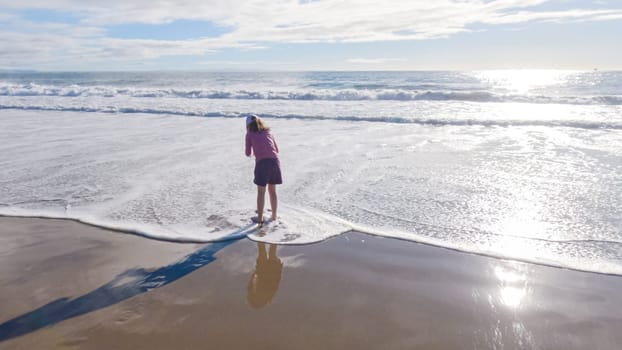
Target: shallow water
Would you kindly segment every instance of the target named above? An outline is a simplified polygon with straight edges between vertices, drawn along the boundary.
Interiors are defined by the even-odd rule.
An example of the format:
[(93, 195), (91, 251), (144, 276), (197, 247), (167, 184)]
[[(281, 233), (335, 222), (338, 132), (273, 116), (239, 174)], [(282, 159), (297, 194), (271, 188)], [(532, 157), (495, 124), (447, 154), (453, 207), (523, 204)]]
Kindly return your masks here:
[[(243, 156), (244, 118), (245, 113), (257, 113), (266, 118), (280, 146), (285, 184), (279, 187), (281, 223), (278, 232), (261, 237), (264, 241), (300, 244), (320, 241), (351, 229), (434, 244), (455, 249), (591, 271), (621, 274), (622, 266), (622, 107), (614, 102), (621, 94), (619, 73), (593, 73), (560, 72), (522, 81), (510, 73), (417, 73), (336, 73), (206, 74), (197, 77), (160, 73), (124, 75), (110, 73), (0, 77), (0, 139), (0, 214), (69, 217), (112, 228), (123, 229), (165, 239), (204, 241), (217, 240), (244, 229), (254, 208), (253, 161)], [(443, 98), (436, 99), (378, 98), (378, 91), (406, 90), (418, 94), (489, 94), (506, 96), (506, 100)], [(245, 91), (256, 98), (233, 96), (192, 96), (171, 91), (181, 88), (200, 91)], [(292, 98), (269, 98), (286, 90)], [(346, 98), (315, 98), (320, 91), (327, 96), (351, 96)], [(114, 88), (116, 93), (93, 93)], [(153, 95), (154, 91), (168, 91), (162, 95)], [(360, 99), (360, 94), (376, 97)]]

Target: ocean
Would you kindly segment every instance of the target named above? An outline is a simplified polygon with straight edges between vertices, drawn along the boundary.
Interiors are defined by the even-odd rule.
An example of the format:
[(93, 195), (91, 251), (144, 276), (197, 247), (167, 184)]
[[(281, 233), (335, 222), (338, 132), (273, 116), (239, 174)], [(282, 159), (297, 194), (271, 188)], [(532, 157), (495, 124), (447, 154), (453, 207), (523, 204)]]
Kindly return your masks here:
[[(461, 72), (9, 72), (0, 72), (0, 215), (66, 218), (155, 238), (183, 242), (208, 242), (244, 236), (255, 207), (256, 188), (252, 183), (254, 160), (244, 156), (245, 115), (257, 114), (267, 121), (280, 147), (284, 184), (278, 187), (281, 222), (279, 232), (259, 239), (284, 244), (307, 244), (319, 242), (351, 230), (424, 243), (479, 254), (600, 273), (622, 274), (622, 72), (534, 70)], [(0, 246), (0, 254), (12, 248)]]

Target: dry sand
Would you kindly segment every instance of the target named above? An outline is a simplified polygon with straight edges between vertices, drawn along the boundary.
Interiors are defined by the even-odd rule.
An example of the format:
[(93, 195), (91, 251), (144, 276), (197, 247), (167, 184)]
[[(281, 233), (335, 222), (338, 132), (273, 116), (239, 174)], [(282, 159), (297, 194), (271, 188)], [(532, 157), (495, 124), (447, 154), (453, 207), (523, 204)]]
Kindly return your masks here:
[(268, 246), (247, 240), (205, 245), (167, 243), (104, 230), (69, 221), (0, 217), (0, 349), (619, 349), (622, 342), (622, 277), (587, 273), (466, 254), (409, 242), (350, 233), (322, 243), (306, 246)]

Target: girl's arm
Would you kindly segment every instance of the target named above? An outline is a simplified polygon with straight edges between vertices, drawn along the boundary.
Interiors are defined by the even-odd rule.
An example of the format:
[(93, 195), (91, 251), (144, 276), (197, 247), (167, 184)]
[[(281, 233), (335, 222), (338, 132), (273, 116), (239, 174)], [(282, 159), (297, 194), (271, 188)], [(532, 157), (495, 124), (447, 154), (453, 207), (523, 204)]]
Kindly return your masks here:
[(247, 157), (250, 157), (251, 155), (251, 145), (250, 136), (248, 132), (246, 133), (245, 142), (245, 153)]

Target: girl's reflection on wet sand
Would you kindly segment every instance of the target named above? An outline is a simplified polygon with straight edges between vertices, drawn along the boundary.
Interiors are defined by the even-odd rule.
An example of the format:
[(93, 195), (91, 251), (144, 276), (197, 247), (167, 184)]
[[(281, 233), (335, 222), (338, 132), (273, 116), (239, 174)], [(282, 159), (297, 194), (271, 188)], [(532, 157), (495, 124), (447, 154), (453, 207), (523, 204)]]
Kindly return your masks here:
[(270, 243), (268, 252), (266, 252), (266, 244), (262, 242), (258, 242), (258, 254), (256, 262), (256, 268), (250, 278), (248, 285), (248, 291), (247, 298), (250, 305), (254, 308), (258, 309), (263, 307), (270, 303), (274, 297), (278, 289), (280, 283), (283, 265), (277, 254), (277, 246)]

